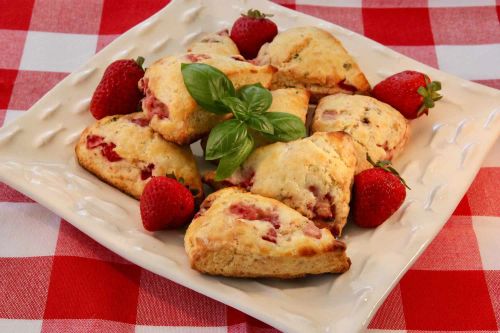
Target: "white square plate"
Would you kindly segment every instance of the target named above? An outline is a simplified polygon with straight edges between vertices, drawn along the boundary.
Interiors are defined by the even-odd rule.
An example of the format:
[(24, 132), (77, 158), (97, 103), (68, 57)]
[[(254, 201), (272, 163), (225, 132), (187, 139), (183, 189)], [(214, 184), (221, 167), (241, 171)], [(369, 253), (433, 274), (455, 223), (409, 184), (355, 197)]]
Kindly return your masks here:
[[(140, 266), (243, 311), (287, 332), (351, 332), (361, 330), (368, 322), (389, 291), (438, 232), (449, 217), (475, 176), (482, 160), (499, 135), (500, 91), (460, 79), (412, 60), (360, 35), (316, 18), (299, 13), (262, 0), (222, 2), (214, 0), (178, 0), (126, 33), (61, 82), (22, 116), (0, 130), (0, 179), (47, 207), (108, 248)], [(372, 84), (393, 73), (408, 69), (419, 70), (442, 82), (444, 98), (429, 115), (412, 122), (412, 136), (406, 150), (395, 163), (411, 187), (404, 205), (388, 222), (375, 230), (362, 230), (352, 226), (346, 229), (344, 238), (348, 244), (348, 252), (353, 264), (348, 272), (340, 276), (326, 275), (291, 281), (232, 279), (204, 276), (190, 269), (183, 247), (182, 231), (151, 234), (143, 230), (140, 219), (138, 202), (105, 184), (78, 166), (75, 161), (73, 147), (81, 131), (94, 120), (88, 111), (90, 97), (105, 68), (114, 59), (145, 56), (148, 64), (164, 55), (181, 51), (200, 34), (228, 28), (239, 14), (249, 8), (257, 8), (275, 15), (273, 19), (281, 29), (308, 25), (317, 26), (332, 32), (356, 59)], [(199, 145), (194, 150), (200, 156)]]

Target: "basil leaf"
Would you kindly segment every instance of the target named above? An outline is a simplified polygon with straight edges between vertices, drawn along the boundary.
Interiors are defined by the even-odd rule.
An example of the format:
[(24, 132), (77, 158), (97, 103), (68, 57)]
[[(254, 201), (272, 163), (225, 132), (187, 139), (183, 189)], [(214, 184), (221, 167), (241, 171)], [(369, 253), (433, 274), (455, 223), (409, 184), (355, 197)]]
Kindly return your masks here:
[(304, 124), (300, 118), (294, 115), (288, 113), (278, 112), (267, 112), (263, 115), (270, 121), (274, 128), (274, 134), (267, 134), (263, 133), (263, 135), (269, 139), (276, 141), (292, 141), (306, 136), (306, 129)]
[(268, 134), (274, 134), (274, 127), (270, 120), (266, 117), (264, 115), (258, 114), (253, 114), (248, 118), (246, 122), (248, 126), (249, 127), (259, 132), (265, 133)]
[(215, 180), (220, 181), (227, 178), (231, 176), (238, 167), (245, 161), (252, 151), (254, 146), (254, 141), (251, 135), (247, 135), (238, 150), (231, 153), (222, 157), (219, 162), (216, 172)]
[(210, 112), (218, 114), (224, 114), (230, 111), (222, 104), (220, 102), (224, 97), (235, 96), (235, 90), (232, 83), (223, 72), (212, 66), (205, 64), (198, 63), (188, 64), (182, 63), (181, 67), (184, 83), (188, 91), (193, 98), (201, 107)]
[(248, 111), (248, 106), (242, 101), (238, 98), (234, 97), (225, 97), (220, 101), (228, 108), (229, 108), (236, 118), (241, 120), (245, 120), (247, 119), (249, 114)]
[(239, 149), (243, 142), (247, 136), (247, 127), (242, 121), (235, 119), (230, 119), (219, 124), (212, 129), (209, 135), (206, 147), (205, 160), (213, 160), (218, 159)]
[(272, 101), (272, 95), (269, 90), (266, 89), (259, 83), (251, 85), (246, 85), (242, 87), (238, 91), (238, 97), (245, 102), (248, 106), (249, 111), (253, 113), (263, 113), (267, 111), (271, 105)]

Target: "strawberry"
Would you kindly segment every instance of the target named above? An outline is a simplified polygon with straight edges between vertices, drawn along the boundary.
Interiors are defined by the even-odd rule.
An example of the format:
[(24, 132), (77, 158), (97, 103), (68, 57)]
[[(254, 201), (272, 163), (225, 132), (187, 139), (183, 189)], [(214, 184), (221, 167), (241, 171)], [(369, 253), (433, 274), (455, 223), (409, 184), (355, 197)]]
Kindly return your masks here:
[(264, 14), (257, 10), (250, 9), (246, 14), (244, 14), (234, 22), (230, 36), (237, 46), (242, 55), (247, 59), (252, 59), (256, 57), (262, 45), (267, 42), (271, 42), (277, 34), (278, 30), (276, 24), (265, 17), (271, 17), (274, 15)]
[(434, 107), (436, 101), (443, 97), (436, 92), (442, 89), (440, 81), (431, 81), (428, 76), (419, 72), (407, 70), (393, 75), (378, 83), (372, 90), (372, 96), (379, 100), (388, 104), (395, 108), (407, 119), (414, 119), (424, 114), (428, 114), (428, 109)]
[(129, 59), (118, 60), (110, 64), (107, 68), (101, 80), (93, 94), (90, 106), (90, 111), (97, 120), (107, 116), (118, 114), (126, 114), (136, 112), (140, 101), (143, 96), (138, 87), (138, 81), (143, 77), (144, 73), (142, 66), (145, 58), (138, 57), (136, 61)]
[(404, 201), (406, 196), (406, 191), (405, 186), (409, 188), (393, 167), (391, 166), (389, 161), (381, 161), (374, 163), (368, 155), (367, 158), (375, 168), (365, 170), (355, 176), (354, 180), (353, 195), (351, 206), (353, 220), (358, 226), (365, 227), (375, 227), (381, 224), (391, 216), (396, 211), (397, 211)]
[(145, 187), (140, 200), (140, 208), (143, 225), (146, 230), (152, 231), (156, 231), (164, 229), (172, 229), (180, 227), (187, 223), (193, 215), (194, 211), (194, 200), (193, 196), (189, 190), (176, 180), (165, 176), (152, 177)]

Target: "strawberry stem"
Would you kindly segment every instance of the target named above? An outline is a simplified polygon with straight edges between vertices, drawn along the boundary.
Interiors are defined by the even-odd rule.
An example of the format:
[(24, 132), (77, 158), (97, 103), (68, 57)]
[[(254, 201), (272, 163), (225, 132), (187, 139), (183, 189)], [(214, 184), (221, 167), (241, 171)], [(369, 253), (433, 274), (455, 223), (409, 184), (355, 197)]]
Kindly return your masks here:
[(256, 9), (249, 9), (246, 14), (242, 13), (242, 17), (243, 16), (255, 19), (263, 19), (267, 17), (271, 17), (274, 15), (272, 14), (267, 14), (263, 13)]
[(426, 110), (435, 106), (434, 102), (440, 100), (443, 96), (436, 92), (441, 90), (441, 83), (438, 81), (432, 81), (425, 75), (425, 80), (426, 86), (420, 86), (416, 92), (423, 97), (423, 103), (419, 109), (416, 115), (421, 115), (422, 113), (426, 113)]
[(141, 56), (139, 56), (135, 61), (139, 67), (143, 68), (143, 63), (144, 65), (145, 58)]
[(371, 164), (376, 168), (380, 168), (395, 175), (401, 182), (404, 186), (410, 190), (412, 190), (411, 189), (400, 175), (397, 170), (392, 167), (391, 165), (391, 161), (387, 160), (381, 160), (375, 163), (371, 158), (367, 152), (366, 157), (369, 163)]

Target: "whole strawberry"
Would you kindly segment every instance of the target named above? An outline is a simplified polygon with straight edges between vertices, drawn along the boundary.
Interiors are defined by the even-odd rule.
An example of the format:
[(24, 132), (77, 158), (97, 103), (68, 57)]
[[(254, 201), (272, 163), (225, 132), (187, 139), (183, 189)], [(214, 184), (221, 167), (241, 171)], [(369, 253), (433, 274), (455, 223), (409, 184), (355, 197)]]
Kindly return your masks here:
[(96, 119), (100, 119), (106, 116), (118, 114), (126, 114), (136, 112), (139, 103), (143, 96), (138, 87), (138, 81), (143, 77), (144, 73), (142, 66), (144, 58), (140, 57), (135, 61), (130, 59), (126, 60), (118, 60), (110, 64), (107, 68), (101, 80), (93, 94), (90, 106), (90, 111)]
[(436, 101), (443, 97), (436, 92), (442, 89), (440, 81), (431, 81), (429, 77), (422, 73), (414, 71), (404, 71), (393, 75), (378, 83), (372, 90), (372, 96), (379, 100), (388, 104), (395, 108), (407, 119), (414, 119), (424, 114), (428, 114), (428, 109), (434, 107)]
[(276, 24), (265, 17), (272, 17), (272, 15), (264, 14), (257, 10), (250, 9), (246, 14), (242, 14), (242, 16), (234, 22), (231, 32), (230, 37), (236, 44), (241, 54), (247, 59), (252, 59), (256, 57), (262, 45), (273, 40), (276, 35), (277, 35), (278, 31)]
[(164, 229), (172, 229), (180, 227), (187, 223), (193, 215), (194, 211), (194, 198), (190, 191), (183, 185), (176, 180), (165, 176), (153, 177), (146, 185), (140, 199), (140, 208), (143, 225), (146, 230), (152, 231), (156, 231)]
[(382, 161), (375, 163), (368, 157), (366, 158), (376, 167), (374, 168), (365, 170), (354, 177), (353, 197), (351, 203), (351, 208), (353, 220), (358, 226), (365, 227), (375, 227), (381, 224), (385, 221), (396, 211), (397, 211), (404, 201), (406, 196), (406, 189), (407, 185), (394, 168), (391, 167), (389, 161)]

